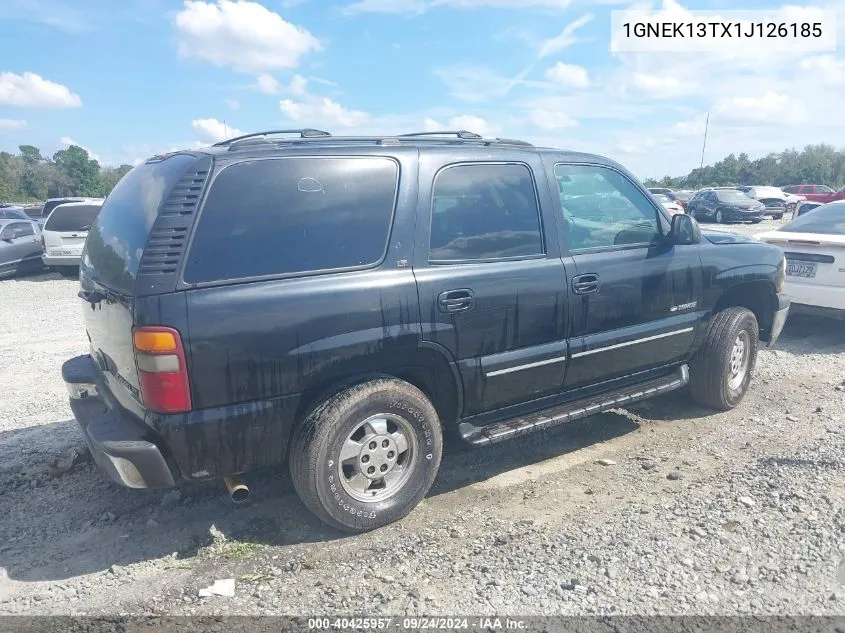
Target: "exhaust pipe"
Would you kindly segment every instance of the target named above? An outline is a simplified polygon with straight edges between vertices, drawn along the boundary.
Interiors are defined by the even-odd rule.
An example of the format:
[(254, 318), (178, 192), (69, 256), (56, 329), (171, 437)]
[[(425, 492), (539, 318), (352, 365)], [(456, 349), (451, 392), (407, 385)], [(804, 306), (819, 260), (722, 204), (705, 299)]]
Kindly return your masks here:
[(249, 498), (250, 494), (248, 486), (242, 481), (236, 478), (230, 477), (224, 477), (223, 482), (233, 503), (243, 503)]

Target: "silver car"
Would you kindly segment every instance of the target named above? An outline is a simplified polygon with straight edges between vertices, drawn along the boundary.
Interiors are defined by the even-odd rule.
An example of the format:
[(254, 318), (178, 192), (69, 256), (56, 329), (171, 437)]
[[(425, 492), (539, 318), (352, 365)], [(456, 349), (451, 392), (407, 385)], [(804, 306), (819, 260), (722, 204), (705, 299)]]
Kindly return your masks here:
[[(40, 232), (36, 222), (29, 220), (22, 220), (15, 217), (11, 218), (0, 217), (0, 277), (4, 277), (40, 269), (43, 265), (41, 259), (42, 247), (40, 239)], [(0, 209), (0, 216), (4, 215), (4, 209)]]

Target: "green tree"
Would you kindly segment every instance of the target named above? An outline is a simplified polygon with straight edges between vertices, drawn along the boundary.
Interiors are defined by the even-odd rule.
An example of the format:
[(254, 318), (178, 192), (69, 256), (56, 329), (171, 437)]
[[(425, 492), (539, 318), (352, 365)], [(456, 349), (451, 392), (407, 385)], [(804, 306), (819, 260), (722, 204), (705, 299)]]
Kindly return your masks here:
[(107, 196), (116, 185), (132, 168), (132, 166), (127, 164), (123, 164), (116, 168), (111, 168), (103, 169), (101, 173), (101, 190), (100, 195), (103, 197)]
[(88, 153), (85, 149), (71, 144), (67, 149), (58, 151), (54, 154), (53, 159), (58, 169), (59, 173), (66, 177), (71, 190), (70, 195), (89, 196), (96, 196), (101, 192), (100, 167), (96, 160), (90, 158)]

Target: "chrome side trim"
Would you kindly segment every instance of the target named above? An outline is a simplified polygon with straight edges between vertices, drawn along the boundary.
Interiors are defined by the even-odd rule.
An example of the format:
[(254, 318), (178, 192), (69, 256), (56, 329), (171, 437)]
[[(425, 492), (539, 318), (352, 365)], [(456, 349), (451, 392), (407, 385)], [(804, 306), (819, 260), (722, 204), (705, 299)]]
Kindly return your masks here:
[(695, 327), (689, 327), (683, 329), (633, 340), (613, 345), (576, 353), (572, 355), (572, 359), (612, 350), (638, 344), (686, 333), (693, 331)]
[(559, 357), (511, 367), (490, 372), (485, 372), (485, 377), (492, 377), (531, 368), (555, 363), (564, 362), (566, 361), (566, 357)]

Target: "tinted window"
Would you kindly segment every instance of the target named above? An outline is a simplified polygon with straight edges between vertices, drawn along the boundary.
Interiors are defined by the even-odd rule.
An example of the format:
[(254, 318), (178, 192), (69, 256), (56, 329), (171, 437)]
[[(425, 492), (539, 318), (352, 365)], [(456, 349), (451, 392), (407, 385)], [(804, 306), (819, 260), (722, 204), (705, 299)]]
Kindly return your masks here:
[(74, 199), (56, 199), (54, 200), (48, 200), (43, 206), (41, 210), (41, 216), (46, 217), (58, 206), (70, 202), (74, 202)]
[(839, 235), (845, 235), (845, 203), (833, 203), (815, 208), (809, 213), (800, 215), (797, 219), (782, 227), (780, 231), (793, 232), (816, 233)]
[(614, 170), (598, 166), (557, 164), (555, 168), (555, 175), (558, 182), (568, 244), (571, 250), (650, 243), (660, 234), (657, 211), (639, 189), (627, 178)]
[(448, 167), (438, 174), (434, 183), (429, 257), (429, 261), (458, 261), (530, 256), (543, 254), (543, 246), (538, 207), (532, 175), (527, 165), (504, 165), (475, 164)]
[(833, 193), (833, 190), (829, 187), (822, 185), (817, 185), (815, 188), (817, 194), (826, 194)]
[(685, 202), (690, 200), (694, 195), (690, 192), (673, 192), (672, 197), (676, 200), (683, 201)]
[(75, 205), (61, 206), (56, 207), (49, 217), (44, 227), (45, 231), (66, 232), (80, 232), (89, 230), (94, 223), (95, 219), (101, 208), (101, 205)]
[(108, 196), (88, 235), (82, 259), (82, 269), (85, 274), (113, 290), (126, 293), (131, 291), (141, 257), (161, 202), (188, 167), (197, 160), (195, 156), (178, 154), (163, 160), (137, 166), (122, 178)]
[(392, 159), (374, 158), (297, 158), (247, 161), (227, 167), (215, 178), (201, 213), (184, 274), (185, 282), (193, 283), (374, 265), (383, 258), (389, 235), (397, 188), (398, 166)]

